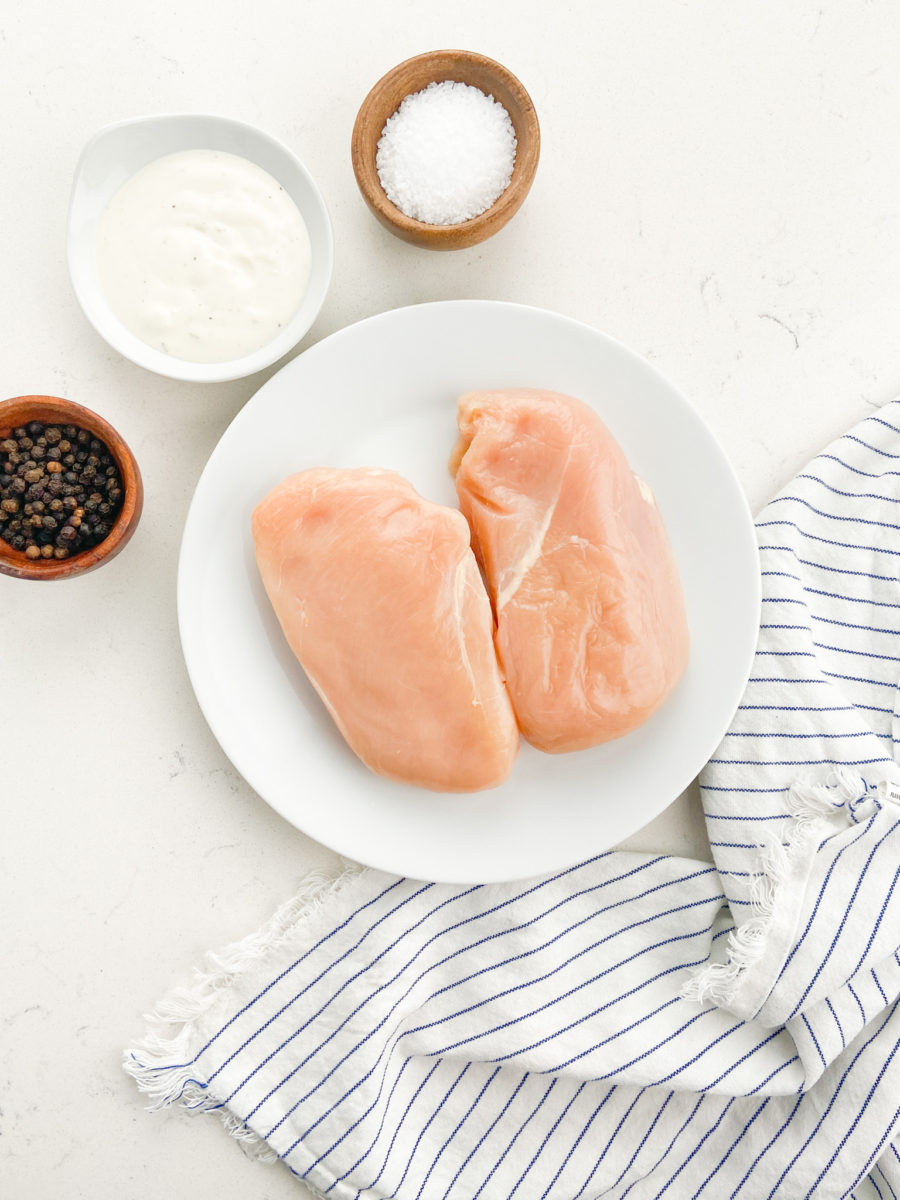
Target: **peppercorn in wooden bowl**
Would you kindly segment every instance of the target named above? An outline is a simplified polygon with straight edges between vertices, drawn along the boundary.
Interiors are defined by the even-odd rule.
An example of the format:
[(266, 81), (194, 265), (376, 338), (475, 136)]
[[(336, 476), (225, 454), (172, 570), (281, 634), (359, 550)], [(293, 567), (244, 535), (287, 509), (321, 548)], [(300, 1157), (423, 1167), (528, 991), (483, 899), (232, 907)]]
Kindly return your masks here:
[(123, 439), (107, 421), (82, 405), (54, 396), (23, 396), (0, 402), (0, 573), (20, 579), (41, 580), (67, 578), (89, 571), (118, 555), (133, 534), (142, 512), (143, 486), (137, 462)]
[[(483, 242), (503, 227), (520, 208), (534, 179), (540, 152), (540, 129), (534, 105), (520, 81), (502, 65), (482, 55), (470, 51), (442, 50), (419, 55), (400, 63), (375, 84), (360, 107), (352, 133), (351, 158), (356, 180), (364, 200), (380, 223), (398, 237), (420, 247), (437, 250), (457, 250)], [(467, 147), (452, 146), (454, 103), (462, 116), (464, 96), (455, 96), (436, 113), (432, 126), (420, 126), (422, 97), (432, 85), (445, 85), (451, 82), (477, 89), (505, 109), (515, 135), (514, 159), (508, 185), (478, 214), (454, 221), (452, 203), (439, 224), (410, 215), (410, 210), (417, 211), (415, 190), (427, 196), (442, 185), (439, 176), (452, 151), (467, 165), (472, 159)], [(412, 142), (413, 173), (421, 165), (426, 177), (412, 179), (406, 191), (413, 194), (412, 204), (393, 185), (398, 173), (385, 183), (384, 158), (386, 143), (382, 144), (382, 174), (379, 170), (379, 146), (389, 121), (407, 98), (421, 110), (417, 114), (407, 108), (399, 116), (409, 129)], [(483, 139), (479, 113), (473, 113), (474, 125), (468, 124), (488, 154), (495, 154), (489, 127), (493, 113), (486, 112)], [(442, 140), (448, 143), (444, 162), (438, 145)], [(487, 163), (488, 173), (494, 173), (496, 163)], [(432, 178), (428, 177), (429, 163), (435, 164)], [(481, 170), (476, 159), (472, 172)]]

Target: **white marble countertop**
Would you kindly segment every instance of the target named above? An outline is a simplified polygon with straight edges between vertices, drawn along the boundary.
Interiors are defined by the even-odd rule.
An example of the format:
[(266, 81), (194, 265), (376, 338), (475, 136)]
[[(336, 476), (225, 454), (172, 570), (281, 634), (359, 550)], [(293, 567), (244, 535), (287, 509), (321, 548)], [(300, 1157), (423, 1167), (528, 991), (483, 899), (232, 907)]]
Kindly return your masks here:
[[(104, 123), (149, 112), (210, 111), (258, 124), (296, 149), (320, 184), (334, 223), (336, 256), (332, 289), (300, 351), (344, 325), (386, 309), (432, 299), (487, 297), (546, 307), (593, 324), (647, 357), (691, 399), (723, 444), (755, 509), (815, 451), (900, 390), (900, 11), (887, 0), (819, 0), (726, 4), (712, 0), (540, 3), (536, 0), (460, 0), (454, 5), (273, 0), (191, 0), (181, 5), (0, 3), (0, 94), (4, 118), (0, 229), (0, 395), (61, 394), (101, 412), (121, 431), (139, 458), (146, 487), (145, 513), (133, 542), (115, 562), (79, 580), (38, 585), (0, 577), (0, 1032), (0, 1194), (12, 1199), (191, 1196), (194, 1200), (305, 1196), (288, 1173), (247, 1160), (213, 1120), (150, 1115), (121, 1066), (122, 1048), (143, 1030), (142, 1015), (202, 954), (255, 929), (312, 868), (335, 871), (335, 857), (281, 820), (233, 771), (197, 708), (181, 657), (175, 611), (176, 563), (183, 520), (201, 468), (226, 426), (267, 375), (215, 386), (180, 384), (151, 375), (119, 358), (89, 328), (68, 285), (64, 241), (68, 189), (80, 147)], [(538, 177), (523, 210), (495, 239), (468, 251), (434, 255), (394, 240), (367, 213), (352, 177), (348, 142), (357, 106), (376, 79), (402, 58), (439, 47), (469, 47), (501, 60), (521, 78), (538, 107), (543, 141)], [(703, 856), (704, 834), (693, 789), (629, 845)]]

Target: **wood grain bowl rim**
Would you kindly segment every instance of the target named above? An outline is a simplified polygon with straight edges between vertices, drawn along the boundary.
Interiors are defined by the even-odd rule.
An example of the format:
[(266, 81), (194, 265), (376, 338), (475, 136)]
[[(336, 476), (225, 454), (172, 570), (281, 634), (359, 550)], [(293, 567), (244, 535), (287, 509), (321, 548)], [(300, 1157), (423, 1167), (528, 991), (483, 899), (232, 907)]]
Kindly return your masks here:
[[(375, 217), (389, 230), (410, 243), (430, 249), (460, 249), (479, 243), (503, 227), (521, 206), (533, 183), (540, 152), (540, 127), (534, 104), (520, 80), (501, 63), (473, 51), (441, 50), (419, 54), (396, 65), (372, 87), (357, 113), (351, 140), (351, 161), (360, 192)], [(389, 200), (381, 185), (375, 164), (377, 144), (386, 122), (407, 95), (421, 90), (430, 83), (449, 80), (470, 84), (492, 94), (507, 109), (517, 136), (516, 160), (510, 184), (491, 206), (470, 220), (450, 225), (434, 225), (411, 218)]]
[(122, 506), (108, 535), (98, 544), (66, 559), (32, 560), (0, 539), (0, 573), (15, 578), (34, 580), (61, 579), (83, 574), (109, 561), (122, 550), (135, 532), (143, 507), (143, 483), (136, 459), (121, 435), (99, 414), (77, 403), (60, 397), (40, 395), (17, 396), (0, 402), (0, 440), (10, 435), (11, 430), (31, 422), (74, 424), (87, 430), (103, 441), (118, 465), (122, 478), (124, 493)]

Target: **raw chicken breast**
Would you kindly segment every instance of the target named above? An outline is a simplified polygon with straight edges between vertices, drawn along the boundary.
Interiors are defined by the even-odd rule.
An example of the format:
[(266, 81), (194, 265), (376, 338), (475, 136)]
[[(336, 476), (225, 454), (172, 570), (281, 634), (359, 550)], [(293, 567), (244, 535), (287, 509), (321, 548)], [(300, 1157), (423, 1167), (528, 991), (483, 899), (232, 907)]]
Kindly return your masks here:
[(350, 747), (375, 773), (438, 791), (473, 791), (496, 786), (509, 775), (518, 746), (518, 730), (494, 652), (492, 611), (470, 544), (469, 528), (459, 512), (424, 500), (405, 479), (390, 471), (313, 469), (288, 477), (259, 504), (251, 518), (257, 561), (264, 585), (289, 644)]
[(468, 393), (459, 400), (460, 439), (454, 455), (457, 491), (491, 595), (497, 623), (496, 646), (520, 728), (527, 741), (548, 752), (576, 751), (624, 735), (644, 722), (671, 692), (687, 664), (689, 640), (680, 581), (660, 514), (649, 488), (633, 474), (620, 447), (593, 410), (578, 400), (552, 392), (525, 389)]

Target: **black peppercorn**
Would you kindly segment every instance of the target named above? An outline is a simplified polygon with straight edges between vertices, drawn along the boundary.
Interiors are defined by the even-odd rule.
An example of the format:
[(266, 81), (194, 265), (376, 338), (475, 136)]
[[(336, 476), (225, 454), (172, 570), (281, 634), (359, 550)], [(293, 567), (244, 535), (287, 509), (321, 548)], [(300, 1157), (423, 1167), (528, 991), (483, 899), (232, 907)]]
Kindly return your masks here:
[(109, 534), (125, 493), (116, 463), (105, 444), (86, 430), (73, 425), (46, 426), (36, 421), (12, 430), (0, 438), (0, 539), (30, 557), (63, 559), (101, 542)]

